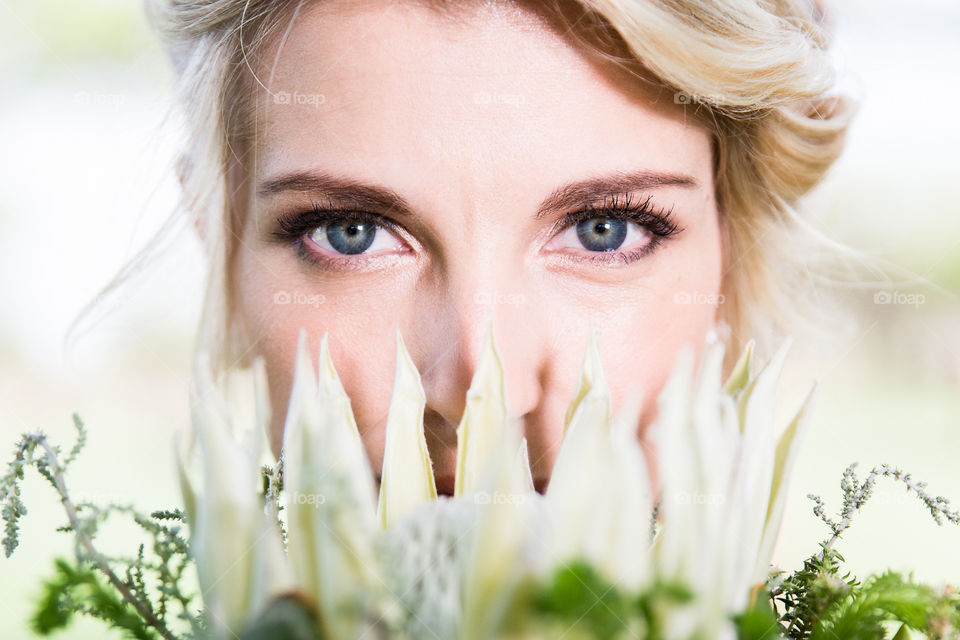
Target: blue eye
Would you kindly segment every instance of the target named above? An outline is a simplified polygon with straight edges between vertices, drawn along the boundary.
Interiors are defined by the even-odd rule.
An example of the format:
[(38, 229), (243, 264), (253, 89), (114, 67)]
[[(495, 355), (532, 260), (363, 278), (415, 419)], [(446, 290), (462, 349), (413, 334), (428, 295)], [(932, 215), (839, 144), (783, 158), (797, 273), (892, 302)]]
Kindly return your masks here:
[(623, 197), (616, 196), (602, 206), (589, 206), (581, 210), (567, 215), (554, 239), (546, 247), (566, 262), (585, 261), (593, 264), (608, 263), (628, 264), (651, 254), (666, 240), (680, 233), (682, 229), (672, 219), (672, 210), (666, 211), (652, 207), (652, 197), (647, 197), (639, 202), (633, 202), (630, 193)]
[[(299, 256), (305, 261), (331, 270), (349, 271), (394, 265), (399, 258), (412, 253), (399, 226), (386, 217), (360, 210), (328, 208), (324, 209), (315, 203), (311, 209), (277, 218), (278, 230), (272, 234), (278, 239), (295, 245)], [(623, 198), (615, 197), (603, 206), (591, 206), (567, 215), (554, 231), (554, 237), (545, 248), (567, 263), (578, 262), (628, 264), (651, 254), (665, 240), (683, 231), (671, 218), (672, 212), (653, 209), (650, 196), (638, 203), (632, 203), (629, 194)]]
[(319, 212), (298, 223), (296, 230), (299, 236), (303, 237), (314, 253), (329, 254), (324, 256), (335, 259), (339, 256), (354, 256), (358, 258), (403, 251), (405, 244), (382, 223), (373, 216), (364, 212), (338, 211), (329, 210)]
[(611, 251), (619, 248), (627, 236), (629, 222), (609, 217), (595, 217), (579, 222), (576, 226), (577, 236), (583, 247), (591, 251)]
[(357, 219), (345, 218), (337, 222), (320, 227), (311, 235), (311, 239), (322, 246), (321, 242), (324, 238), (333, 249), (342, 254), (351, 255), (359, 254), (369, 249), (377, 235), (378, 227), (371, 222)]
[(627, 252), (632, 255), (652, 251), (661, 239), (648, 221), (638, 222), (626, 216), (624, 212), (611, 211), (607, 212), (596, 211), (577, 214), (548, 245), (549, 250), (564, 250), (574, 258), (578, 256), (596, 259), (611, 259), (616, 256), (626, 257)]

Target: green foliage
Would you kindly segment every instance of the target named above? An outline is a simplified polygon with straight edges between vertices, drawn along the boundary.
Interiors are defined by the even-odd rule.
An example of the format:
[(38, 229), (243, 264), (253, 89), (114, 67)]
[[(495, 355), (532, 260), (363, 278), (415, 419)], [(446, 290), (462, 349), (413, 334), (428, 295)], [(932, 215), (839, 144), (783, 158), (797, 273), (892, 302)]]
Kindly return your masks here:
[(552, 624), (566, 633), (604, 640), (615, 638), (646, 638), (652, 640), (663, 637), (663, 618), (665, 611), (671, 607), (691, 602), (693, 594), (685, 585), (657, 580), (638, 595), (625, 592), (604, 578), (587, 561), (572, 562), (556, 570), (549, 581), (534, 592), (530, 604), (532, 620), (527, 622), (536, 628)]
[(841, 482), (842, 506), (838, 520), (825, 515), (823, 501), (819, 496), (808, 494), (814, 502), (813, 512), (829, 527), (832, 535), (819, 543), (820, 551), (805, 560), (801, 569), (786, 578), (779, 572), (772, 573), (769, 583), (775, 585), (772, 594), (783, 610), (780, 617), (786, 637), (799, 639), (832, 640), (839, 638), (858, 640), (882, 640), (887, 637), (883, 621), (898, 621), (902, 623), (898, 634), (902, 638), (908, 628), (923, 632), (930, 638), (956, 637), (960, 624), (960, 603), (950, 586), (941, 593), (926, 585), (918, 584), (894, 571), (869, 576), (862, 582), (847, 571), (842, 574), (844, 557), (832, 547), (850, 527), (854, 517), (871, 497), (878, 479), (886, 477), (902, 482), (926, 507), (937, 524), (942, 525), (945, 520), (960, 524), (960, 514), (950, 508), (949, 500), (942, 496), (931, 496), (925, 492), (926, 483), (914, 481), (910, 474), (884, 464), (874, 468), (861, 483), (857, 477), (854, 462), (844, 471)]
[(869, 577), (862, 586), (852, 590), (846, 597), (841, 599), (815, 627), (812, 637), (819, 640), (831, 637), (849, 638), (853, 640), (885, 637), (885, 629), (881, 623), (886, 620), (900, 621), (911, 628), (919, 630), (926, 628), (926, 609), (936, 601), (936, 595), (932, 588), (905, 580), (896, 572), (888, 571), (880, 575)]
[[(57, 530), (73, 534), (75, 557), (73, 561), (56, 559), (54, 575), (46, 583), (32, 621), (37, 633), (48, 634), (66, 627), (77, 613), (102, 620), (109, 626), (125, 630), (130, 637), (173, 640), (199, 637), (205, 631), (201, 619), (193, 609), (196, 597), (184, 584), (193, 564), (183, 532), (184, 516), (180, 510), (160, 510), (146, 515), (127, 505), (112, 504), (103, 506), (90, 502), (73, 502), (67, 489), (65, 472), (85, 446), (87, 434), (82, 421), (73, 415), (78, 438), (65, 457), (60, 457), (61, 449), (51, 444), (43, 433), (24, 434), (17, 444), (7, 472), (0, 481), (0, 502), (4, 524), (3, 547), (8, 558), (19, 545), (19, 521), (28, 511), (21, 501), (21, 485), (26, 468), (33, 467), (54, 488), (67, 515), (67, 522)], [(93, 543), (100, 528), (111, 516), (121, 516), (134, 521), (149, 542), (139, 544), (135, 556), (110, 557), (100, 552)]]
[(587, 628), (599, 639), (611, 639), (625, 627), (626, 622), (631, 616), (629, 600), (613, 586), (600, 577), (592, 567), (584, 562), (575, 562), (555, 572), (551, 583), (534, 595), (532, 604), (535, 614), (569, 624), (572, 631)]
[(764, 591), (763, 596), (758, 598), (748, 610), (733, 617), (738, 633), (738, 640), (771, 640), (783, 637), (781, 633), (782, 629), (777, 616), (771, 605), (771, 600), (768, 592)]
[(19, 521), (27, 512), (27, 507), (22, 503), (20, 484), (24, 477), (24, 468), (32, 467), (56, 489), (59, 490), (51, 468), (51, 462), (62, 474), (76, 458), (86, 443), (87, 432), (78, 415), (74, 413), (73, 418), (74, 427), (77, 431), (77, 438), (66, 458), (62, 462), (55, 460), (61, 450), (49, 444), (45, 435), (41, 433), (24, 434), (21, 439), (15, 446), (14, 455), (5, 474), (0, 480), (0, 513), (4, 522), (4, 535), (2, 543), (6, 557), (10, 557), (19, 544)]
[[(0, 505), (4, 526), (3, 548), (8, 557), (19, 545), (19, 521), (28, 513), (19, 490), (26, 468), (33, 468), (54, 488), (68, 517), (59, 530), (72, 534), (75, 544), (75, 559), (55, 559), (53, 574), (45, 583), (30, 626), (43, 636), (68, 628), (77, 613), (95, 618), (133, 638), (173, 640), (200, 639), (207, 633), (196, 596), (183, 584), (194, 563), (184, 534), (185, 514), (179, 509), (141, 513), (129, 505), (101, 505), (71, 501), (64, 475), (85, 445), (87, 433), (80, 418), (73, 416), (78, 438), (65, 457), (42, 433), (23, 434), (0, 484)], [(794, 573), (772, 570), (765, 585), (758, 585), (748, 609), (732, 618), (740, 640), (806, 639), (813, 640), (885, 640), (892, 622), (897, 630), (894, 640), (905, 640), (909, 629), (923, 633), (930, 640), (960, 637), (960, 596), (951, 585), (938, 590), (892, 570), (860, 580), (844, 568), (844, 558), (834, 547), (867, 502), (880, 478), (893, 478), (915, 493), (937, 523), (960, 523), (960, 514), (950, 509), (947, 498), (927, 495), (924, 484), (887, 465), (876, 466), (861, 483), (852, 464), (844, 471), (841, 482), (842, 506), (836, 519), (826, 515), (823, 499), (812, 494), (813, 512), (830, 529), (830, 536), (819, 543), (819, 549)], [(694, 594), (684, 585), (657, 581), (639, 593), (629, 593), (609, 582), (588, 563), (580, 561), (561, 567), (546, 581), (520, 591), (517, 610), (525, 613), (511, 623), (538, 629), (555, 629), (569, 639), (664, 638), (666, 615), (692, 601)], [(292, 595), (276, 598), (242, 635), (241, 639), (278, 638), (313, 640), (318, 638), (316, 613), (309, 604)], [(123, 557), (104, 556), (93, 544), (101, 525), (115, 515), (135, 522), (147, 541), (138, 545), (135, 555)], [(282, 460), (274, 467), (263, 467), (263, 498), (281, 509)], [(651, 533), (657, 524), (654, 510)]]
[(128, 632), (131, 637), (143, 640), (153, 640), (160, 637), (147, 626), (135, 609), (118, 595), (116, 591), (103, 585), (93, 570), (76, 568), (65, 560), (57, 558), (55, 562), (55, 575), (44, 583), (44, 591), (31, 622), (32, 630), (41, 635), (47, 635), (67, 627), (76, 612), (85, 613), (105, 621), (108, 626)]

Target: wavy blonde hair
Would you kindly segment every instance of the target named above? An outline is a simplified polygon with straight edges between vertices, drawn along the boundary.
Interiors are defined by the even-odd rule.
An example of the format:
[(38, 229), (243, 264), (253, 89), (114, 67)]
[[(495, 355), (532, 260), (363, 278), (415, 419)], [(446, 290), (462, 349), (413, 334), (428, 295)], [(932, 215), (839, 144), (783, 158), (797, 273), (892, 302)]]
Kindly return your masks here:
[[(828, 36), (820, 5), (806, 0), (558, 0), (530, 4), (567, 23), (573, 36), (636, 75), (638, 82), (651, 82), (672, 92), (677, 103), (686, 104), (689, 115), (712, 131), (717, 201), (721, 210), (725, 259), (722, 287), (728, 357), (736, 355), (749, 337), (756, 338), (759, 352), (767, 351), (785, 332), (796, 333), (821, 324), (823, 305), (819, 288), (829, 278), (826, 258), (839, 252), (796, 213), (799, 199), (820, 181), (839, 154), (852, 113), (850, 102), (834, 94), (834, 73), (827, 55)], [(217, 372), (248, 362), (234, 310), (234, 289), (230, 267), (242, 222), (230, 196), (237, 183), (232, 167), (243, 163), (254, 142), (255, 73), (264, 55), (309, 0), (148, 0), (148, 12), (176, 71), (179, 105), (189, 126), (187, 142), (177, 167), (183, 187), (181, 212), (201, 229), (209, 264), (207, 290), (195, 348), (209, 351)], [(449, 13), (472, 3), (423, 0), (419, 3)]]

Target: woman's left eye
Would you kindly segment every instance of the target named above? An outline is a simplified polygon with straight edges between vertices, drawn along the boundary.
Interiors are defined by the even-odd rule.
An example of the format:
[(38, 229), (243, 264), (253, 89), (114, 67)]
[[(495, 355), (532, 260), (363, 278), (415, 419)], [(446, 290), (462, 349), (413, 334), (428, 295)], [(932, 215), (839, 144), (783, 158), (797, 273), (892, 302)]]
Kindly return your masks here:
[(557, 246), (552, 243), (550, 248), (565, 248), (570, 247), (591, 252), (599, 252), (614, 251), (623, 247), (632, 249), (637, 242), (642, 242), (641, 247), (649, 242), (652, 235), (649, 229), (635, 222), (610, 216), (593, 216), (570, 225), (557, 237)]
[(618, 262), (625, 264), (641, 259), (656, 250), (664, 240), (676, 235), (682, 231), (672, 219), (670, 211), (664, 212), (652, 210), (649, 198), (637, 208), (626, 208), (614, 207), (584, 210), (567, 216), (561, 230), (544, 248), (560, 255), (567, 260), (585, 260), (592, 263)]

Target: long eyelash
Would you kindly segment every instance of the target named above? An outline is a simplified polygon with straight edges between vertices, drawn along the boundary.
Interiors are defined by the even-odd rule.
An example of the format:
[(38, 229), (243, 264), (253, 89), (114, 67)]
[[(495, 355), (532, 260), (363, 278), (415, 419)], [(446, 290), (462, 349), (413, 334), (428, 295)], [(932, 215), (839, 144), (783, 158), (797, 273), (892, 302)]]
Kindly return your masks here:
[(648, 196), (638, 202), (633, 202), (631, 192), (622, 196), (616, 195), (600, 206), (590, 205), (579, 211), (567, 215), (563, 222), (562, 228), (566, 228), (585, 220), (600, 217), (604, 217), (632, 221), (648, 229), (658, 241), (681, 233), (684, 229), (673, 220), (673, 211), (672, 207), (668, 210), (659, 209), (652, 206), (652, 196)]
[(277, 219), (277, 230), (272, 233), (273, 238), (283, 241), (294, 241), (315, 228), (336, 221), (341, 221), (348, 213), (350, 219), (372, 224), (382, 228), (387, 228), (391, 226), (383, 217), (363, 211), (333, 206), (326, 207), (317, 202), (313, 202), (311, 210), (304, 210), (288, 214), (282, 214)]
[[(578, 211), (568, 214), (558, 225), (554, 232), (564, 230), (584, 220), (601, 217), (631, 221), (649, 230), (651, 234), (650, 240), (644, 248), (631, 251), (625, 250), (598, 252), (593, 256), (575, 259), (604, 265), (613, 262), (631, 263), (652, 253), (666, 240), (684, 231), (673, 219), (673, 209), (665, 210), (652, 206), (652, 197), (648, 196), (638, 202), (633, 202), (631, 192), (621, 195), (615, 195), (600, 205), (589, 205)], [(347, 217), (385, 229), (396, 229), (396, 224), (388, 218), (373, 213), (327, 203), (312, 202), (311, 209), (282, 214), (276, 220), (277, 230), (270, 235), (280, 242), (296, 244), (298, 254), (306, 261), (317, 265), (337, 264), (342, 268), (359, 268), (359, 263), (363, 258), (343, 258), (317, 257), (304, 246), (304, 237), (308, 232), (332, 222), (341, 221)]]

